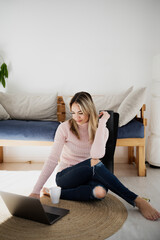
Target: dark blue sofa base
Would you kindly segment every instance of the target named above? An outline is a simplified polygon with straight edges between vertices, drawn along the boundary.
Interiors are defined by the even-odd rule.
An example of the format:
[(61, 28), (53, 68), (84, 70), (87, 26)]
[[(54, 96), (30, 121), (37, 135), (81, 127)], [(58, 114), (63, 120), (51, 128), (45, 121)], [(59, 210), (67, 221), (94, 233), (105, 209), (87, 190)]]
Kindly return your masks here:
[[(54, 141), (54, 137), (58, 126), (59, 126), (60, 122), (56, 121), (35, 121), (15, 120), (1, 120), (0, 123), (0, 139), (11, 140), (16, 140), (37, 141)], [(124, 126), (118, 128), (118, 139), (127, 138), (144, 138), (144, 125), (140, 122), (134, 119)]]
[(0, 139), (11, 140), (17, 140), (36, 141), (54, 141), (54, 137), (58, 126), (59, 126), (60, 122), (56, 121), (34, 121), (16, 120), (4, 120), (0, 121)]
[[(35, 121), (15, 120), (1, 120), (0, 123), (0, 139), (11, 140), (16, 140), (37, 141), (54, 141), (54, 137), (58, 126), (59, 126), (60, 122), (56, 121)], [(134, 119), (124, 126), (118, 128), (118, 139), (127, 138), (143, 138), (144, 136), (144, 127), (142, 123)]]
[(118, 128), (118, 134), (117, 138), (119, 139), (128, 138), (144, 138), (144, 127), (143, 123), (135, 119), (134, 119), (127, 124), (123, 126)]

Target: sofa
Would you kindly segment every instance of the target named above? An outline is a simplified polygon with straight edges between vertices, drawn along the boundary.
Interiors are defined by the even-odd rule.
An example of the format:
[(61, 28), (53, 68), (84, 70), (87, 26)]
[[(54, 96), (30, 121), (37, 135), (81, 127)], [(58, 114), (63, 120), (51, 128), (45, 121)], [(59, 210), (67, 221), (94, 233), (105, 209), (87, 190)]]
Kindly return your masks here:
[[(4, 93), (0, 93), (0, 162), (3, 162), (3, 146), (51, 146), (54, 142), (54, 138), (57, 128), (61, 122), (66, 120), (70, 117), (68, 105), (71, 97), (70, 95), (66, 96), (67, 95), (60, 96), (56, 93), (52, 94), (39, 94), (39, 95)], [(101, 110), (105, 110), (117, 112), (119, 115), (119, 125), (117, 131), (117, 137), (116, 146), (124, 146), (128, 147), (128, 162), (131, 163), (135, 162), (136, 166), (137, 166), (138, 176), (146, 176), (145, 157), (145, 132), (146, 120), (144, 117), (145, 105), (144, 105), (146, 90), (145, 88), (138, 89), (133, 92), (133, 86), (122, 94), (108, 95), (92, 95), (97, 111)], [(140, 116), (137, 115), (137, 108), (140, 112)], [(136, 157), (134, 154), (136, 148)], [(111, 169), (113, 172), (113, 163)], [(134, 104), (132, 103), (134, 98)]]

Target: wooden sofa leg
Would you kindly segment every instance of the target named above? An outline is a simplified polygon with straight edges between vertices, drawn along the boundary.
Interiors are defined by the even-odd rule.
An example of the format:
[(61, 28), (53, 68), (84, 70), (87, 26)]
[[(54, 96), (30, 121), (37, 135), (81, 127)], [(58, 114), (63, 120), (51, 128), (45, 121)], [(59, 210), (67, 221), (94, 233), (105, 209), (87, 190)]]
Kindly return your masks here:
[(138, 176), (142, 176), (140, 177), (146, 176), (146, 172), (145, 159), (145, 147), (143, 146), (139, 146), (138, 148), (137, 146), (137, 150), (138, 160), (137, 158), (138, 162), (137, 166), (138, 168)]
[(3, 161), (3, 148), (4, 147), (0, 146), (0, 163), (4, 162)]
[(136, 149), (136, 161), (135, 161), (137, 169), (139, 169), (139, 146), (137, 146)]
[(134, 160), (134, 147), (128, 147), (128, 163), (131, 164)]

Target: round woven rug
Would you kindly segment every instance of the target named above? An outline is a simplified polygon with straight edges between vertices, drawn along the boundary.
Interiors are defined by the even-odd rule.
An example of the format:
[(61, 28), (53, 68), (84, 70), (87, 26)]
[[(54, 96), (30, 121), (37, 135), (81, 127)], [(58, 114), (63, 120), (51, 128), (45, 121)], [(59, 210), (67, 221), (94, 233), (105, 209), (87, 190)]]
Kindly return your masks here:
[(42, 197), (41, 202), (48, 205), (65, 208), (70, 210), (69, 214), (68, 214), (60, 220), (50, 226), (27, 220), (11, 216), (9, 212), (1, 198), (0, 199), (0, 235), (1, 239), (6, 240), (47, 240), (88, 240), (103, 240), (107, 238), (116, 232), (121, 228), (127, 217), (127, 211), (123, 204), (117, 198), (108, 193), (104, 200), (99, 201), (87, 202), (78, 202), (72, 201), (60, 200), (59, 204), (53, 205), (49, 197)]

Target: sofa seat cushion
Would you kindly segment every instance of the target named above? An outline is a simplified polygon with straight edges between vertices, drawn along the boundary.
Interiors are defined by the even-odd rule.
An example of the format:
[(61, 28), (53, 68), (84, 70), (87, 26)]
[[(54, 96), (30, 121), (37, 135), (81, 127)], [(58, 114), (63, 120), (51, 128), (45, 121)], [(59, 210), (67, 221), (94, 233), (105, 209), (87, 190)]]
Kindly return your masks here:
[(118, 128), (118, 134), (117, 138), (119, 139), (126, 138), (144, 138), (144, 127), (143, 123), (140, 122), (135, 119), (132, 120), (127, 124), (123, 126)]
[[(0, 123), (0, 139), (13, 140), (44, 141), (53, 141), (58, 126), (59, 126), (60, 122), (56, 121), (39, 121), (19, 120), (1, 120)], [(126, 138), (143, 138), (144, 136), (144, 125), (140, 122), (134, 119), (127, 124), (123, 126), (118, 128), (118, 134), (117, 138), (119, 139)]]
[(60, 122), (56, 121), (37, 121), (19, 120), (1, 120), (0, 123), (0, 139), (15, 140), (21, 140), (40, 141), (53, 141), (58, 125), (59, 127)]

